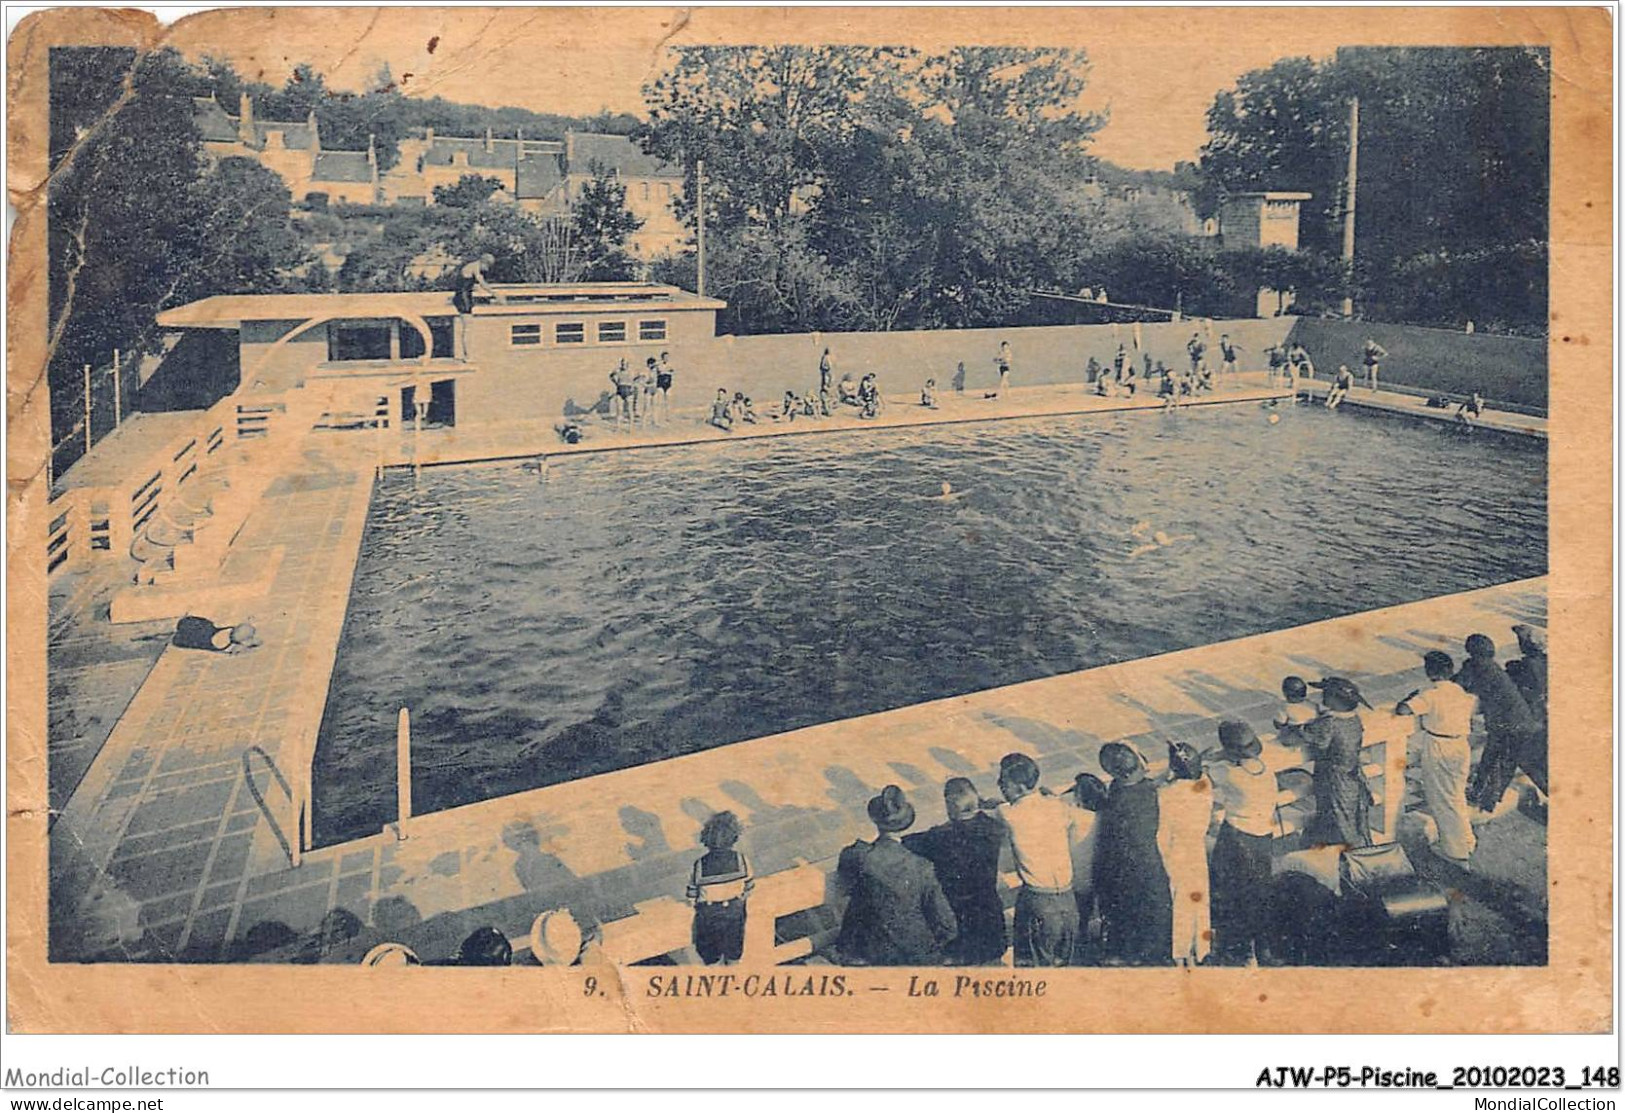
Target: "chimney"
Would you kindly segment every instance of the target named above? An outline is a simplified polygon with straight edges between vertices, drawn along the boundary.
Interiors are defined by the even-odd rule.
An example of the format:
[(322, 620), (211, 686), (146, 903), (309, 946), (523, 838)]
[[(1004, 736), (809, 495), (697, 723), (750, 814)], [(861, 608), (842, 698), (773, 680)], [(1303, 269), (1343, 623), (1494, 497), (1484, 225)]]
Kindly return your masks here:
[(245, 91), (240, 94), (239, 107), (239, 140), (246, 145), (252, 146), (256, 144), (252, 102), (249, 94)]
[(312, 151), (319, 154), (321, 148), (319, 126), (316, 113), (312, 107), (307, 118), (307, 125), (310, 135)]
[(369, 133), (367, 153), (367, 158), (369, 165), (372, 168), (375, 179), (377, 172), (377, 161), (375, 147), (375, 138), (373, 134)]

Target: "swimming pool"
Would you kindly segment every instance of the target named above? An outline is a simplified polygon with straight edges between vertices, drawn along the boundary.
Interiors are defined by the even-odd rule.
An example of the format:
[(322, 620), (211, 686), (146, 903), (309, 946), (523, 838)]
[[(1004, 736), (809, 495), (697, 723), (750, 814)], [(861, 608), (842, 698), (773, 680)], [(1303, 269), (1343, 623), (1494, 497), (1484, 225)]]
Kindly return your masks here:
[(1546, 447), (1456, 433), (1450, 429), (1300, 406), (1273, 425), (1255, 404), (1010, 421), (587, 455), (555, 462), (543, 473), (527, 462), (389, 474), (375, 492), (317, 750), (314, 819), (319, 843), (374, 834), (394, 817), (394, 720), (400, 706), (413, 710), (414, 810), (423, 813), (794, 728), (1540, 574), (1546, 567)]

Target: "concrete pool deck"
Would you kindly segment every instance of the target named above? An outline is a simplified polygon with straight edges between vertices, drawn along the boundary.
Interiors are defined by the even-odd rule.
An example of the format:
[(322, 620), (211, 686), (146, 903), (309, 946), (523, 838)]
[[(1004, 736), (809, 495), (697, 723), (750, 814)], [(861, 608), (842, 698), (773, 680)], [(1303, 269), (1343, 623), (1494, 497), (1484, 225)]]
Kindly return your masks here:
[[(1025, 749), (1039, 758), (1052, 785), (1091, 765), (1099, 741), (1125, 737), (1211, 736), (1213, 719), (1235, 713), (1263, 723), (1281, 673), (1343, 670), (1374, 681), (1374, 704), (1410, 689), (1420, 649), (1449, 644), (1481, 627), (1505, 643), (1512, 622), (1545, 623), (1544, 580), (1529, 581), (1258, 637), (819, 726), (414, 819), (403, 842), (390, 833), (308, 853), (291, 869), (288, 849), (299, 838), (283, 782), (294, 781), (318, 731), (369, 501), (376, 443), (366, 435), (312, 434), (250, 518), (237, 544), (250, 553), (286, 549), (265, 601), (251, 610), (266, 645), (232, 657), (166, 649), (96, 755), (51, 830), (52, 956), (60, 960), (215, 961), (265, 950), (314, 928), (328, 912), (344, 908), (364, 924), (361, 941), (398, 937), (429, 957), (449, 952), (471, 927), (493, 922), (519, 936), (541, 909), (568, 905), (585, 919), (620, 922), (638, 908), (670, 908), (694, 855), (694, 832), (712, 809), (734, 808), (746, 822), (748, 847), (759, 875), (827, 859), (864, 830), (863, 804), (881, 785), (894, 781), (911, 791), (925, 825), (940, 811), (940, 780), (958, 774), (973, 776), (991, 793), (990, 770), (1008, 749)], [(949, 421), (1156, 408), (1155, 400), (1081, 398), (1063, 388), (1036, 388), (1008, 403), (1014, 412), (946, 417)], [(1251, 401), (1251, 389), (1218, 393), (1212, 402)], [(822, 428), (876, 428), (850, 418)]]
[[(888, 396), (882, 413), (875, 419), (861, 419), (851, 407), (840, 407), (830, 418), (799, 418), (792, 422), (774, 422), (763, 413), (757, 425), (743, 424), (730, 433), (709, 425), (703, 410), (677, 408), (668, 423), (652, 428), (617, 428), (590, 414), (577, 419), (590, 431), (584, 440), (573, 445), (563, 442), (550, 422), (518, 422), (473, 430), (454, 427), (402, 432), (384, 441), (385, 466), (432, 466), (545, 456), (549, 458), (626, 449), (729, 443), (766, 438), (949, 425), (998, 420), (1016, 420), (1105, 413), (1162, 411), (1163, 400), (1143, 391), (1132, 397), (1100, 397), (1083, 383), (1009, 388), (999, 399), (988, 399), (975, 392), (942, 392), (936, 410), (918, 405), (918, 396)], [(1184, 407), (1266, 402), (1287, 397), (1284, 390), (1266, 385), (1263, 375), (1241, 375), (1217, 390), (1185, 401)]]

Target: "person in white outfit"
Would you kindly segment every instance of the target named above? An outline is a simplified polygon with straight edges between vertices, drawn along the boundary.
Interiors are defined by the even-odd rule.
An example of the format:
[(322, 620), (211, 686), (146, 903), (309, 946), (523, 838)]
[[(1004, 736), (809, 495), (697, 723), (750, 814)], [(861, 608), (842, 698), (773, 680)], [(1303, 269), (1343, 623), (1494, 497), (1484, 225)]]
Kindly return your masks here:
[(1187, 744), (1169, 744), (1169, 780), (1159, 791), (1160, 816), (1157, 839), (1169, 880), (1173, 904), (1171, 956), (1176, 965), (1197, 965), (1206, 960), (1211, 950), (1210, 893), (1207, 836), (1213, 817), (1213, 785), (1204, 774), (1201, 755)]
[(1434, 848), (1437, 854), (1465, 868), (1477, 845), (1466, 798), (1471, 762), (1469, 735), (1476, 699), (1453, 680), (1455, 662), (1443, 651), (1430, 651), (1424, 655), (1424, 667), (1430, 686), (1411, 693), (1395, 707), (1395, 714), (1415, 716), (1423, 738), (1418, 763), (1425, 804), (1437, 827), (1437, 838)]

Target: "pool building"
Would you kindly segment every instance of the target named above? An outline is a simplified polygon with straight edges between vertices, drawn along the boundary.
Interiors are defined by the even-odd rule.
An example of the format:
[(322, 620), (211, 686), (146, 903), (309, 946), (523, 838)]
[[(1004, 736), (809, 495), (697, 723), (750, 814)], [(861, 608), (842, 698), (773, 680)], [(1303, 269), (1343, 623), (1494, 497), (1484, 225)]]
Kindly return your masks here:
[(419, 404), (428, 402), (424, 421), (436, 426), (474, 425), (564, 413), (587, 393), (595, 403), (618, 359), (636, 366), (666, 350), (685, 355), (714, 340), (716, 313), (724, 303), (669, 286), (635, 282), (501, 287), (502, 302), (480, 293), (472, 313), (459, 318), (445, 292), (231, 295), (211, 297), (160, 313), (158, 323), (168, 329), (235, 331), (241, 393), (278, 395), (302, 386), (322, 393), (329, 421), (409, 426), (417, 421)]

